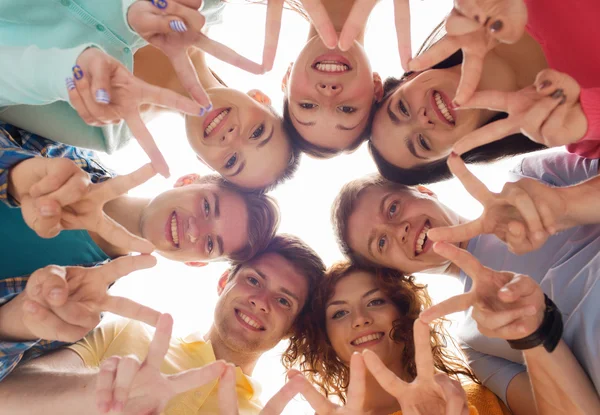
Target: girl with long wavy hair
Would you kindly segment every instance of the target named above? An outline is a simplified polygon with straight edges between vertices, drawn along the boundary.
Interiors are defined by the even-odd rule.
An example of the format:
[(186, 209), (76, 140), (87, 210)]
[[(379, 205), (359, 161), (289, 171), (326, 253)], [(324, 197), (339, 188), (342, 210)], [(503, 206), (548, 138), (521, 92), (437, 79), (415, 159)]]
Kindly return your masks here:
[[(364, 399), (359, 412), (373, 414), (398, 414), (400, 410), (409, 411), (400, 398), (385, 391), (385, 385), (380, 385), (381, 374), (375, 374), (373, 360), (382, 362), (391, 374), (400, 379), (400, 383), (411, 382), (415, 383), (417, 378), (426, 375), (418, 370), (419, 360), (416, 356), (424, 351), (415, 351), (415, 345), (419, 344), (417, 332), (419, 314), (432, 303), (425, 285), (416, 283), (414, 278), (386, 268), (372, 269), (364, 268), (345, 261), (331, 267), (317, 290), (310, 315), (291, 337), (289, 346), (282, 359), (286, 367), (298, 366), (311, 382), (326, 396), (337, 396), (343, 404), (347, 404), (350, 381), (350, 361), (353, 354), (363, 352), (366, 367), (373, 373), (365, 378)], [(454, 389), (459, 389), (460, 381), (466, 379), (465, 388), (469, 408), (463, 403), (457, 414), (478, 413), (491, 415), (508, 413), (500, 402), (491, 392), (481, 385), (465, 362), (446, 347), (452, 341), (442, 322), (438, 320), (429, 327), (429, 342), (431, 349), (432, 365), (437, 373), (436, 382), (440, 384), (451, 382)], [(422, 396), (417, 406), (430, 404), (440, 398), (431, 390), (431, 396)], [(312, 405), (309, 393), (304, 392)]]

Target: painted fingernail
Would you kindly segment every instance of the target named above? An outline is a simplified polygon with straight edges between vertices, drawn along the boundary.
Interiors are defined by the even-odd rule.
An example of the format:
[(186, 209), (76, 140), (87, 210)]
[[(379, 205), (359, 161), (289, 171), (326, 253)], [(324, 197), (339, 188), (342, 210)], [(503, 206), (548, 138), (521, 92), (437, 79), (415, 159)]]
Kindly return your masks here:
[(213, 108), (212, 103), (209, 103), (208, 107), (206, 107), (206, 113), (210, 112)]
[(541, 90), (546, 88), (552, 85), (552, 82), (548, 80), (545, 80), (540, 84), (539, 89)]
[(177, 32), (182, 33), (187, 31), (187, 27), (183, 21), (177, 20), (171, 20), (169, 24), (170, 28), (174, 31)]
[(110, 102), (110, 97), (107, 91), (103, 89), (98, 89), (95, 94), (95, 96), (96, 102), (104, 104), (109, 104)]
[(82, 79), (84, 75), (84, 73), (82, 69), (79, 65), (75, 65), (74, 67), (73, 65), (72, 71), (75, 79), (78, 80)]
[(497, 20), (491, 24), (490, 27), (490, 31), (492, 32), (496, 32), (500, 31), (503, 27), (503, 23), (501, 20)]
[(76, 86), (74, 82), (73, 78), (69, 77), (65, 79), (65, 82), (68, 90), (70, 91), (74, 89), (75, 89)]
[(475, 15), (474, 18), (475, 21), (479, 23), (480, 23), (480, 19), (479, 15)]
[(567, 98), (566, 95), (563, 94), (563, 95), (560, 102), (559, 101), (559, 105), (561, 105), (565, 103)]
[(551, 94), (551, 96), (552, 98), (557, 99), (563, 96), (564, 94), (564, 90), (559, 88)]
[(203, 106), (202, 108), (201, 106), (199, 116), (203, 116), (206, 112), (206, 110)]
[(168, 2), (165, 0), (151, 0), (152, 4), (158, 8), (160, 9), (164, 9), (168, 6)]

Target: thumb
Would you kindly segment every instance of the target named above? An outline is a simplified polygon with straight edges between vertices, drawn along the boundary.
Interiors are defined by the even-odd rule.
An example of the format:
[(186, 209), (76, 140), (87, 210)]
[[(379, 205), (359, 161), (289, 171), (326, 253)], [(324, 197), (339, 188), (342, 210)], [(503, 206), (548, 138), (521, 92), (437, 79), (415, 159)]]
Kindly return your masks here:
[(26, 286), (27, 295), (30, 299), (39, 303), (45, 306), (51, 306), (58, 307), (64, 305), (68, 297), (68, 293), (67, 272), (66, 268), (54, 265), (51, 265), (38, 270), (31, 274)]

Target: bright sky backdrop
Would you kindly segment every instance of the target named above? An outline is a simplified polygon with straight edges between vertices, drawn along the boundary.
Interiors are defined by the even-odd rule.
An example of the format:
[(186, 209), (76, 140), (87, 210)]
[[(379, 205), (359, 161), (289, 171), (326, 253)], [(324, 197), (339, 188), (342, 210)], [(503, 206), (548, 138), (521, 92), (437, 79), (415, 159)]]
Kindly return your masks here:
[[(270, 193), (278, 200), (282, 214), (280, 231), (298, 235), (318, 252), (328, 266), (342, 257), (334, 239), (329, 218), (331, 203), (344, 183), (377, 170), (364, 145), (354, 153), (329, 160), (315, 160), (305, 156), (295, 177)], [(194, 331), (206, 332), (213, 319), (214, 305), (217, 299), (216, 284), (218, 278), (226, 268), (226, 263), (216, 263), (200, 269), (189, 268), (182, 264), (159, 258), (158, 265), (153, 269), (132, 274), (117, 283), (112, 290), (113, 294), (127, 296), (137, 301), (174, 316), (176, 334), (182, 337)], [(251, 89), (260, 89), (270, 96), (276, 109), (281, 112), (282, 101), (281, 80), (289, 63), (293, 61), (305, 43), (310, 25), (294, 12), (284, 11), (281, 33), (275, 66), (271, 72), (261, 77), (249, 74), (209, 57), (209, 65), (229, 86), (246, 92)], [(193, 172), (206, 174), (210, 171), (196, 160), (186, 141), (182, 117), (167, 114), (149, 124), (149, 128), (170, 165), (172, 177), (168, 180), (158, 177), (131, 192), (133, 196), (152, 197), (172, 186), (176, 179), (182, 175)], [(257, 62), (261, 59), (264, 34), (265, 7), (261, 5), (249, 5), (240, 0), (225, 9), (224, 24), (211, 29), (209, 35)], [(384, 79), (388, 76), (402, 74), (397, 53), (392, 0), (383, 0), (374, 9), (369, 21), (364, 45), (373, 67)], [(413, 50), (416, 51), (424, 39), (451, 9), (452, 0), (411, 0)], [(285, 345), (283, 341), (279, 347), (263, 356), (255, 369), (254, 376), (263, 386), (261, 397), (264, 403), (283, 385), (285, 373), (278, 358)], [(469, 196), (458, 181), (453, 180), (430, 186), (443, 202), (467, 218), (476, 218), (482, 210), (479, 204)], [(121, 173), (128, 173), (146, 162), (147, 158), (135, 142), (113, 156), (102, 156), (107, 164)], [(491, 190), (499, 191), (505, 181), (507, 170), (517, 162), (513, 159), (490, 166), (472, 168)], [(460, 292), (460, 284), (450, 277), (418, 275), (419, 280), (429, 284), (431, 294), (435, 302)], [(286, 409), (285, 414), (310, 414), (314, 413), (302, 398), (296, 398)]]

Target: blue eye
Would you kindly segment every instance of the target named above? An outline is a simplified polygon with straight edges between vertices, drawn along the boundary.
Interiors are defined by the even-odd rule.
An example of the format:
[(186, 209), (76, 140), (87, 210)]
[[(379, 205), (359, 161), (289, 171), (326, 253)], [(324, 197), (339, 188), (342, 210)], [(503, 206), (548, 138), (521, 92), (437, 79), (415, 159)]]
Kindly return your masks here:
[(256, 286), (260, 283), (259, 282), (256, 278), (252, 277), (248, 277), (247, 279), (250, 284), (254, 286)]
[(278, 301), (280, 304), (288, 308), (292, 307), (291, 306), (291, 304), (287, 299), (283, 298), (279, 298)]
[(203, 205), (205, 216), (208, 216), (210, 213), (210, 205), (206, 198), (204, 200)]
[(262, 124), (252, 133), (253, 134), (249, 137), (254, 140), (260, 138), (263, 134), (265, 129), (264, 124)]
[(378, 248), (380, 252), (382, 251), (385, 246), (386, 242), (386, 241), (385, 237), (381, 237), (378, 242)]
[(312, 109), (318, 107), (314, 104), (310, 103), (300, 103), (299, 106), (304, 109)]
[(408, 117), (410, 115), (407, 108), (402, 100), (399, 100), (398, 105), (399, 110), (406, 116)]
[(338, 319), (346, 315), (348, 313), (344, 310), (340, 310), (333, 314), (332, 319)]
[(337, 108), (342, 112), (347, 114), (354, 113), (356, 110), (356, 108), (348, 106), (341, 106)]
[(235, 154), (229, 158), (226, 163), (225, 166), (226, 169), (230, 169), (231, 168), (236, 164), (237, 160), (237, 155)]
[(387, 302), (383, 299), (374, 299), (368, 303), (368, 306), (376, 306), (385, 304)]
[(207, 238), (207, 250), (209, 254), (211, 254), (213, 250), (214, 247), (212, 238), (213, 237), (209, 236)]
[(389, 210), (389, 214), (390, 218), (397, 212), (398, 208), (398, 202), (394, 202), (390, 205)]

